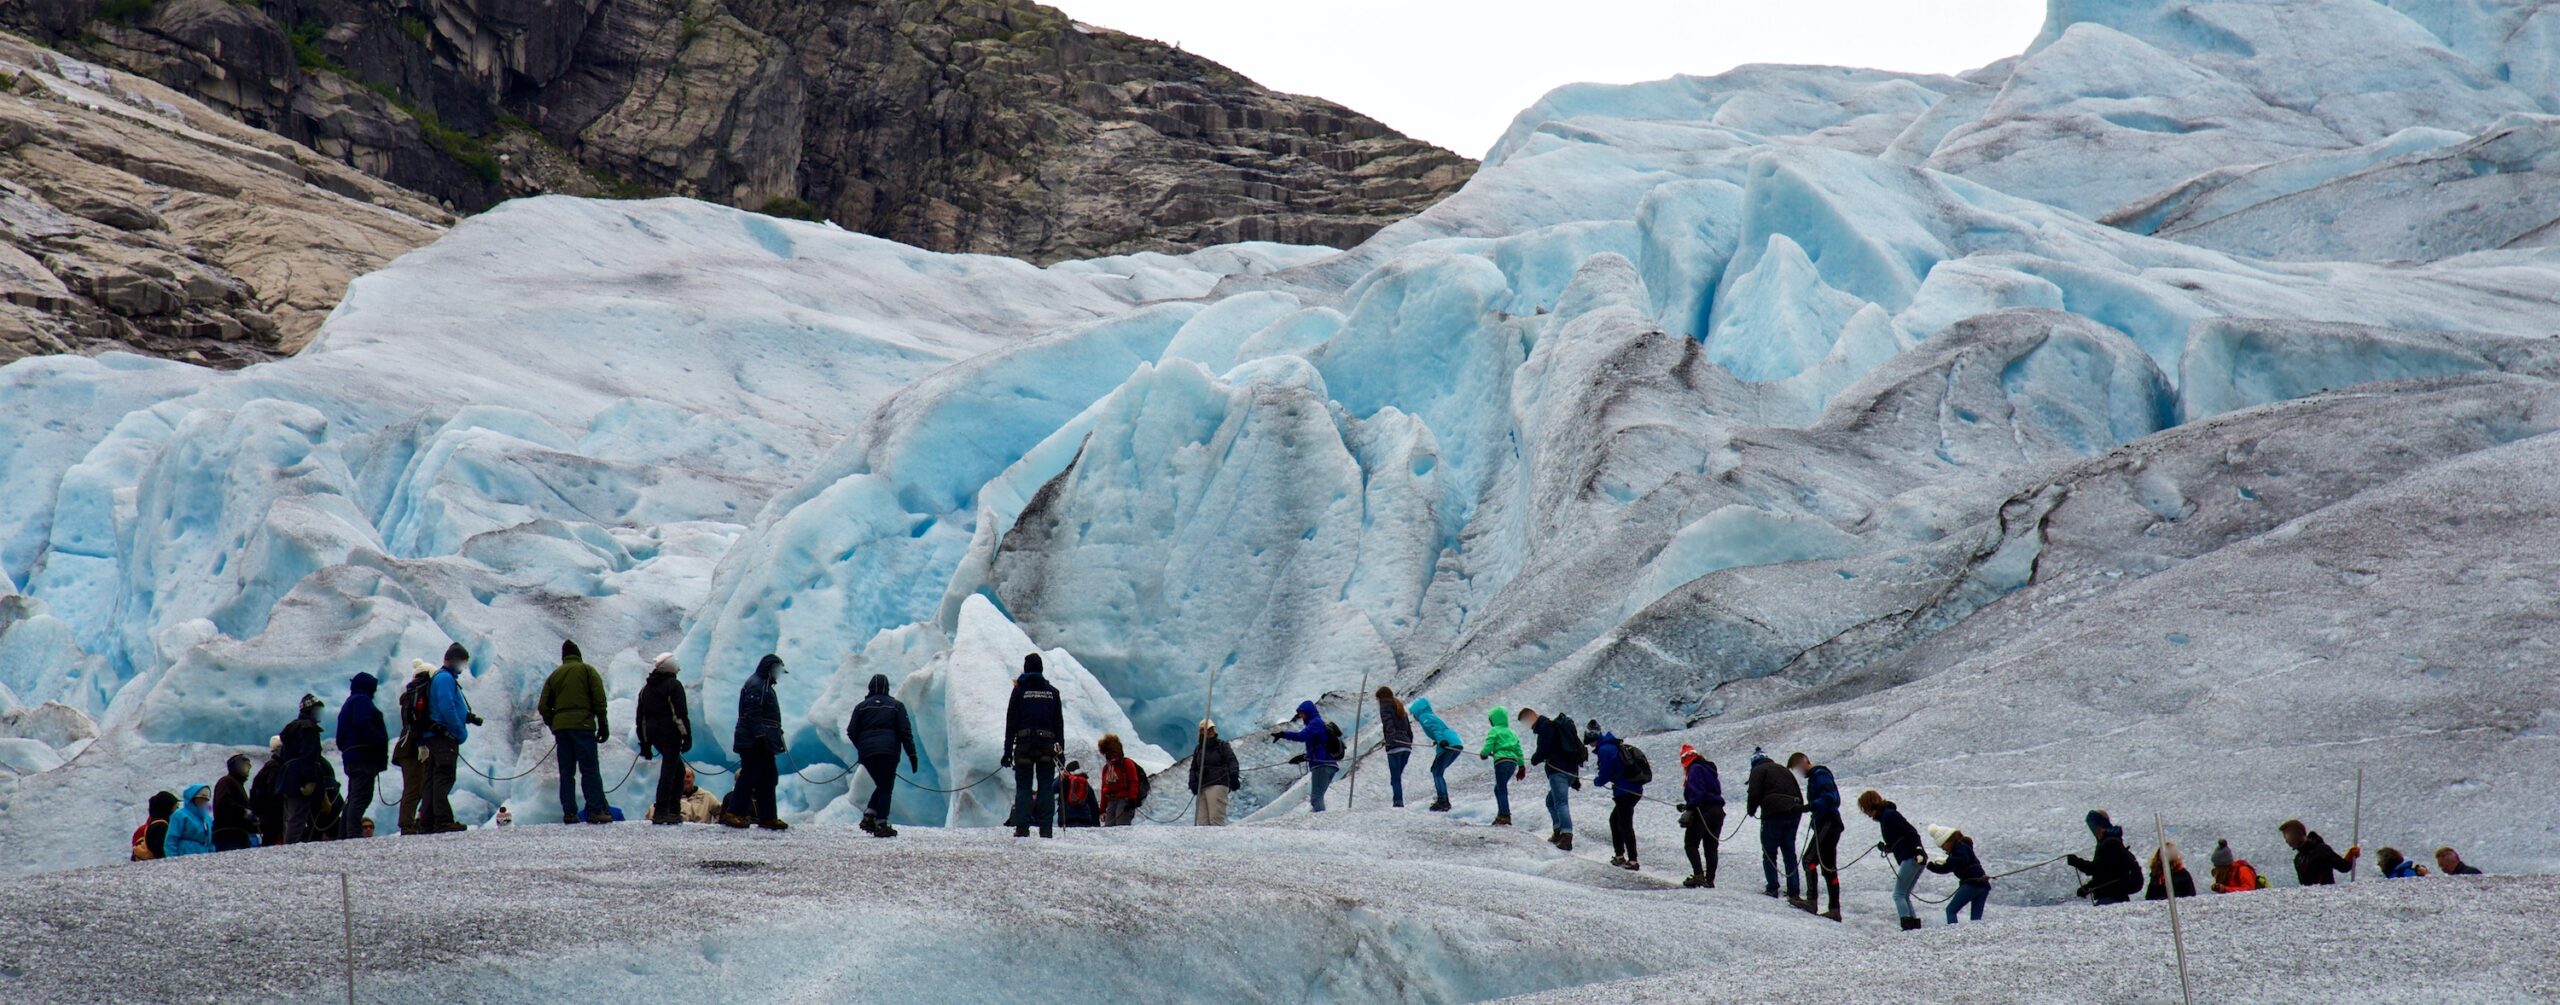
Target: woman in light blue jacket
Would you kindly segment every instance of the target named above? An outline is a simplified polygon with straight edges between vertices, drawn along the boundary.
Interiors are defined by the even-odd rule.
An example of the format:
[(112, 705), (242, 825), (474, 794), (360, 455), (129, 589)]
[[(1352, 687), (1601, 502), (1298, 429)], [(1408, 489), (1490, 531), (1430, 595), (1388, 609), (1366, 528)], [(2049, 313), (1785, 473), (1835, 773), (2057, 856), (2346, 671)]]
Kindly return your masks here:
[(210, 786), (197, 784), (185, 789), (180, 807), (171, 815), (164, 843), (165, 857), (214, 852), (212, 836), (213, 819), (210, 806)]
[(1435, 786), (1436, 799), (1429, 809), (1436, 812), (1448, 812), (1451, 808), (1444, 771), (1463, 753), (1464, 742), (1461, 736), (1434, 713), (1428, 697), (1416, 697), (1409, 706), (1415, 724), (1436, 750), (1429, 769)]

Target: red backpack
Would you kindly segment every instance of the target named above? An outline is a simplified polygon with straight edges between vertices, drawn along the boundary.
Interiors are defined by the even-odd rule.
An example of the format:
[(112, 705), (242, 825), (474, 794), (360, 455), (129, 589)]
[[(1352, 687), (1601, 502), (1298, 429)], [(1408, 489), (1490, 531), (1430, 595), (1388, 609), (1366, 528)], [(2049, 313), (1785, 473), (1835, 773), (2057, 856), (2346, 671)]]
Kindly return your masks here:
[(1062, 797), (1068, 804), (1082, 806), (1094, 799), (1090, 781), (1081, 773), (1070, 773), (1062, 780), (1061, 789)]

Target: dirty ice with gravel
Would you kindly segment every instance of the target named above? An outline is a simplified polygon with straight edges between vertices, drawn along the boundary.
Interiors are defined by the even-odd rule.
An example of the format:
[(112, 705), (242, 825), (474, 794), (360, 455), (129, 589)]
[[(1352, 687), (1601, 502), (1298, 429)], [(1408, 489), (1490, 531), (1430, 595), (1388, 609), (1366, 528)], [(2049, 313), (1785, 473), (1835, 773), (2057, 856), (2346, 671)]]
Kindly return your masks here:
[[(1979, 931), (1893, 933), (1874, 861), (1850, 869), (1852, 924), (1816, 923), (1759, 897), (1744, 832), (1714, 893), (1661, 887), (1680, 867), (1670, 808), (1643, 805), (1644, 874), (1606, 870), (1602, 797), (1578, 796), (1579, 859), (1546, 848), (1537, 791), (1515, 789), (1520, 827), (1494, 830), (1486, 768), (1463, 760), (1449, 816), (1381, 807), (1382, 758), (1363, 762), (1356, 805), (1311, 824), (1297, 772), (1258, 732), (1308, 698), (1376, 744), (1370, 688), (1427, 696), (1473, 746), (1495, 706), (1594, 717), (1668, 767), (1694, 742), (1739, 797), (1747, 752), (1804, 750), (1926, 825), (1964, 828), (1996, 873), (2086, 848), (2085, 811), (2110, 808), (2144, 853), (2162, 830), (2196, 861), (2220, 838), (2289, 886), (2279, 820), (2426, 859), (2441, 844), (2502, 876), (2560, 873), (2560, 550), (2560, 4), (2478, 0), (2060, 1), (2023, 54), (1959, 76), (1767, 65), (1635, 85), (1561, 87), (1521, 114), (1462, 192), (1352, 249), (1246, 245), (1053, 265), (946, 254), (687, 201), (519, 200), (358, 281), (310, 350), (234, 374), (124, 356), (28, 359), (0, 369), (0, 872), (0, 998), (236, 1000), (243, 981), (317, 999), (328, 974), (272, 971), (228, 948), (268, 927), (327, 963), (326, 899), (281, 877), (356, 875), (359, 973), (402, 995), (533, 1001), (580, 976), (679, 995), (969, 1000), (1037, 968), (1070, 997), (1460, 1001), (1631, 977), (1575, 996), (1788, 1000), (1817, 985), (1885, 999), (2163, 1000), (2177, 991), (2158, 909), (2079, 909), (2060, 865), (2003, 876)], [(785, 658), (784, 836), (555, 828), (116, 866), (148, 793), (212, 779), (232, 752), (259, 752), (308, 690), (335, 704), (357, 671), (396, 681), (459, 640), (479, 714), (454, 802), (466, 823), (557, 812), (534, 700), (563, 637), (605, 671), (619, 727), (655, 654), (676, 653), (697, 719), (696, 767), (721, 792), (736, 689), (765, 652)], [(2548, 915), (2549, 879), (2371, 881), (2351, 890), (2259, 894), (2194, 907), (2196, 971), (2243, 1000), (2548, 1001), (2551, 963), (2508, 918)], [(1060, 668), (1078, 756), (1115, 730), (1158, 777), (1151, 817), (1176, 820), (1197, 719), (1217, 718), (1249, 767), (1230, 832), (1147, 827), (1017, 849), (994, 831), (1000, 697), (1022, 652)], [(911, 704), (926, 757), (898, 791), (898, 842), (846, 838), (862, 797), (841, 727), (874, 673)], [(617, 804), (636, 811), (657, 774), (617, 735), (602, 758)]]

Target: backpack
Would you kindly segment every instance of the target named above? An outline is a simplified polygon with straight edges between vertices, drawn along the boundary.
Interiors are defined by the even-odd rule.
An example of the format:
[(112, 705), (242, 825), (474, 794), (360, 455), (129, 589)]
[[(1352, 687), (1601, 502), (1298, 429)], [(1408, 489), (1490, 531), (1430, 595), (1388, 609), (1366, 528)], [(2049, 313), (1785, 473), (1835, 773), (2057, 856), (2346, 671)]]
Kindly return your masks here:
[[(1560, 724), (1556, 728), (1561, 730), (1564, 738), (1549, 758), (1549, 766), (1565, 772), (1576, 772), (1585, 763), (1587, 748), (1574, 734), (1571, 717), (1558, 716), (1554, 721)], [(1544, 728), (1547, 721), (1543, 719), (1539, 725)]]
[(1138, 794), (1134, 804), (1143, 804), (1151, 794), (1152, 788), (1151, 776), (1141, 767), (1137, 766), (1133, 760), (1130, 765), (1135, 774), (1138, 787)]
[(424, 736), (424, 727), (430, 723), (429, 700), (432, 687), (432, 674), (425, 683), (413, 683), (404, 690), (400, 700), (400, 712), (403, 729), (403, 738), (414, 744)]
[(1621, 762), (1618, 777), (1619, 784), (1627, 786), (1642, 786), (1653, 781), (1653, 772), (1646, 756), (1637, 747), (1621, 742), (1620, 747)]
[(1089, 780), (1082, 773), (1070, 773), (1065, 776), (1061, 783), (1061, 797), (1066, 804), (1081, 807), (1092, 801), (1093, 795)]
[(1347, 757), (1347, 749), (1342, 732), (1337, 724), (1329, 721), (1326, 724), (1328, 733), (1327, 742), (1327, 753), (1332, 760), (1338, 763)]

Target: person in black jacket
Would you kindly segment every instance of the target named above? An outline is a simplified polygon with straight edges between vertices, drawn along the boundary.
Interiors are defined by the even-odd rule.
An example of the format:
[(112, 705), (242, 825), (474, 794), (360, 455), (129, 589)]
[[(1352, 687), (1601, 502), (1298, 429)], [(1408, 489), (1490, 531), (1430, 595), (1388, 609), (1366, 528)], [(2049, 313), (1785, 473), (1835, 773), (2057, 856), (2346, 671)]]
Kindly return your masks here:
[(1053, 837), (1056, 766), (1064, 744), (1063, 701), (1058, 691), (1046, 680), (1039, 653), (1026, 654), (1007, 705), (1001, 766), (1014, 769), (1016, 794), (1012, 816), (1015, 837), (1027, 837), (1035, 823), (1042, 838)]
[(2149, 881), (2145, 893), (2145, 899), (2152, 901), (2169, 899), (2173, 895), (2180, 898), (2196, 897), (2195, 882), (2181, 855), (2168, 857), (2165, 883), (2163, 861), (2165, 849), (2156, 849), (2150, 859), (2148, 870)]
[(1761, 821), (1761, 840), (1766, 887), (1763, 894), (1773, 898), (1780, 897), (1780, 863), (1783, 858), (1786, 897), (1791, 900), (1801, 899), (1795, 838), (1805, 800), (1794, 772), (1774, 761), (1761, 749), (1756, 747), (1751, 757), (1746, 792), (1746, 816), (1757, 816)]
[(1233, 791), (1241, 787), (1240, 766), (1231, 745), (1219, 737), (1214, 721), (1204, 719), (1199, 724), (1199, 741), (1189, 772), (1189, 788), (1195, 795), (1195, 826), (1223, 826), (1226, 822), (1229, 801)]
[[(1928, 871), (1954, 875), (1958, 882), (1958, 888), (1945, 905), (1946, 924), (1957, 925), (1959, 912), (1969, 906), (1972, 920), (1981, 921), (1992, 883), (1975, 852), (1972, 839), (1959, 830), (1948, 832), (1938, 844), (1945, 854), (1944, 861), (1927, 863)], [(1939, 829), (1932, 827), (1933, 834)]]
[(425, 801), (428, 785), (426, 763), (421, 742), (429, 729), (422, 711), (436, 668), (422, 660), (412, 660), (413, 675), (397, 700), (397, 715), (401, 730), (391, 752), (403, 779), (398, 808), (398, 828), (403, 835), (417, 833), (419, 812)]
[(673, 653), (664, 653), (657, 656), (635, 702), (636, 733), (640, 758), (649, 759), (654, 755), (663, 755), (666, 761), (660, 768), (649, 819), (655, 825), (681, 825), (684, 821), (683, 806), (688, 778), (681, 757), (690, 750), (692, 742), (688, 700), (678, 678), (681, 669)]
[(389, 735), (383, 714), (374, 703), (379, 681), (370, 673), (357, 673), (351, 680), (349, 694), (338, 713), (336, 743), (346, 775), (346, 809), (341, 818), (340, 838), (362, 837), (362, 825), (373, 804), (376, 778), (389, 767)]
[(2361, 855), (2361, 846), (2353, 846), (2342, 857), (2316, 832), (2311, 832), (2299, 819), (2286, 821), (2278, 827), (2286, 843), (2295, 850), (2295, 865), (2298, 883), (2303, 886), (2334, 885), (2337, 872), (2352, 872)]
[(279, 784), (283, 771), (283, 742), (280, 736), (270, 738), (269, 755), (249, 782), (251, 817), (256, 822), (258, 845), (271, 847), (284, 843), (285, 817)]
[(786, 670), (778, 654), (763, 655), (756, 670), (741, 686), (732, 746), (740, 760), (736, 783), (724, 807), (722, 824), (740, 829), (751, 825), (774, 831), (787, 830), (789, 825), (779, 818), (776, 797), (779, 756), (788, 751), (774, 682)]
[(2124, 843), (2122, 829), (2114, 824), (2104, 810), (2091, 810), (2084, 819), (2096, 842), (2092, 857), (2066, 856), (2066, 862), (2088, 878), (2077, 891), (2077, 895), (2090, 898), (2096, 906), (2126, 903), (2141, 890), (2143, 885), (2141, 865)]
[(279, 733), (282, 766), (277, 781), (278, 796), (283, 810), (282, 843), (298, 843), (319, 839), (313, 828), (319, 812), (321, 774), (327, 769), (323, 758), (322, 731), (318, 719), (324, 704), (316, 695), (306, 694), (300, 699), (298, 716)]
[(1572, 851), (1573, 833), (1569, 793), (1582, 787), (1578, 772), (1587, 753), (1587, 748), (1571, 717), (1563, 714), (1545, 715), (1524, 707), (1517, 712), (1518, 720), (1531, 728), (1536, 739), (1536, 747), (1528, 763), (1544, 767), (1548, 789), (1545, 805), (1551, 821), (1550, 843), (1565, 851)]
[(1881, 838), (1876, 847), (1887, 854), (1895, 863), (1895, 881), (1893, 898), (1903, 931), (1917, 930), (1922, 927), (1912, 900), (1912, 892), (1922, 871), (1925, 858), (1922, 841), (1915, 827), (1899, 812), (1898, 807), (1875, 790), (1866, 790), (1858, 797), (1858, 806), (1863, 813), (1878, 824)]
[(889, 821), (898, 758), (902, 751), (912, 772), (920, 767), (913, 736), (913, 726), (907, 709), (900, 700), (890, 695), (888, 677), (876, 673), (869, 682), (867, 696), (855, 707), (848, 722), (847, 735), (855, 750), (858, 762), (867, 774), (873, 787), (861, 825), (864, 831), (882, 839), (897, 836)]
[(248, 849), (255, 844), (254, 837), (261, 832), (249, 786), (252, 762), (247, 754), (234, 754), (226, 761), (226, 774), (214, 785), (212, 800), (212, 842), (216, 851)]
[(1399, 808), (1404, 806), (1403, 775), (1414, 746), (1413, 723), (1402, 702), (1398, 700), (1390, 687), (1380, 686), (1374, 694), (1378, 705), (1391, 788), (1391, 806)]

